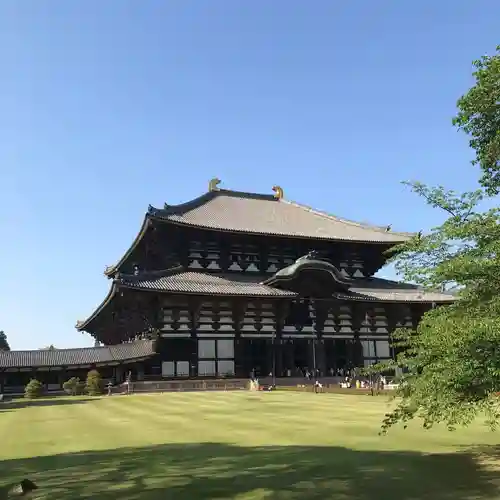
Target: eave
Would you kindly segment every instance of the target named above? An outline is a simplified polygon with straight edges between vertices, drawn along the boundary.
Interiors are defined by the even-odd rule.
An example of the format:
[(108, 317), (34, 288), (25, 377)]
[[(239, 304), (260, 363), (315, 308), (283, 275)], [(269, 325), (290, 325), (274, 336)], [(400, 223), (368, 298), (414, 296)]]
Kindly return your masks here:
[[(162, 218), (154, 215), (150, 215), (150, 219), (163, 224), (194, 229), (202, 231), (208, 231), (226, 234), (232, 234), (263, 237), (271, 237), (280, 238), (288, 240), (319, 241), (330, 243), (348, 243), (379, 246), (384, 246), (389, 249), (405, 242), (418, 233), (407, 233), (409, 236), (404, 239), (389, 242), (383, 241), (370, 241), (336, 238), (334, 239), (320, 238), (312, 236), (296, 235), (291, 235), (276, 233), (271, 233), (255, 231), (249, 231), (237, 229), (217, 228), (208, 227), (200, 224), (194, 224)], [(391, 234), (401, 234), (395, 232)], [(116, 264), (114, 268), (119, 267)]]
[[(91, 322), (96, 319), (120, 291), (127, 290), (134, 291), (138, 293), (154, 293), (164, 295), (178, 295), (208, 297), (230, 297), (234, 298), (275, 300), (284, 299), (290, 300), (296, 297), (300, 297), (300, 293), (278, 289), (268, 284), (255, 281), (239, 281), (230, 276), (218, 276), (211, 273), (202, 273), (186, 270), (182, 266), (161, 271), (145, 272), (135, 275), (118, 274), (114, 280), (108, 294), (88, 319), (77, 323), (76, 328), (80, 331), (86, 331)], [(415, 288), (410, 285), (384, 280), (378, 278), (365, 281), (351, 280), (348, 291), (337, 290), (330, 298), (335, 298), (339, 300), (368, 302), (417, 304), (428, 303), (452, 304), (457, 298), (447, 294), (432, 292)], [(329, 300), (326, 296), (317, 300)]]
[(81, 332), (85, 331), (88, 326), (106, 307), (113, 299), (119, 291), (119, 287), (115, 281), (113, 281), (108, 293), (102, 302), (101, 302), (90, 316), (84, 320), (77, 320), (75, 327), (76, 329)]
[(373, 296), (358, 292), (350, 291), (350, 293), (340, 293), (338, 292), (334, 294), (334, 298), (341, 300), (363, 302), (378, 302), (383, 303), (406, 304), (441, 304), (445, 305), (454, 303), (456, 299), (452, 298), (436, 298), (426, 297), (423, 293), (419, 299), (418, 297), (412, 298), (404, 298), (400, 295), (386, 293), (385, 296)]
[(105, 267), (104, 275), (111, 279), (118, 271), (120, 267), (123, 265), (133, 252), (139, 245), (148, 231), (152, 224), (152, 218), (148, 213), (145, 216), (140, 230), (133, 242), (129, 248), (122, 257), (116, 264), (109, 266)]
[[(154, 207), (150, 205), (148, 209), (148, 215), (161, 222), (168, 222), (183, 227), (189, 227), (201, 230), (208, 230), (232, 234), (240, 234), (269, 237), (269, 236), (310, 241), (318, 240), (319, 241), (367, 244), (379, 245), (391, 247), (406, 242), (418, 233), (390, 231), (389, 226), (384, 227), (357, 222), (345, 218), (334, 216), (330, 214), (290, 200), (278, 199), (272, 195), (220, 189), (205, 193), (185, 203), (174, 205), (165, 205), (163, 209)], [(319, 217), (324, 220), (343, 224), (350, 227), (355, 227), (381, 234), (390, 234), (395, 239), (387, 240), (373, 240), (360, 238), (324, 237), (316, 235), (287, 234), (279, 232), (251, 230), (240, 228), (227, 228), (205, 224), (189, 222), (171, 218), (175, 216), (180, 216), (189, 211), (200, 207), (221, 195), (224, 196), (273, 202), (296, 208)]]
[[(356, 222), (335, 216), (289, 200), (279, 199), (272, 195), (251, 193), (227, 190), (213, 190), (184, 203), (175, 205), (166, 205), (162, 209), (149, 206), (140, 230), (131, 245), (118, 262), (111, 266), (106, 267), (104, 273), (107, 277), (113, 277), (141, 243), (153, 221), (163, 224), (206, 231), (212, 231), (228, 234), (238, 234), (263, 237), (273, 237), (309, 241), (316, 241), (360, 244), (391, 248), (412, 238), (416, 233), (393, 232), (388, 228)], [(344, 230), (366, 230), (367, 237), (342, 237), (342, 235), (309, 235), (296, 232), (273, 231), (271, 227), (266, 231), (236, 227), (225, 227), (210, 223), (210, 214), (206, 215), (209, 219), (204, 223), (181, 220), (185, 213), (202, 207), (219, 196), (224, 196), (231, 199), (236, 198), (240, 199), (276, 203), (283, 207), (294, 207), (302, 214), (307, 213), (312, 215), (314, 220), (323, 221), (327, 224), (340, 224)], [(370, 239), (369, 234), (376, 235), (389, 234), (391, 238)]]

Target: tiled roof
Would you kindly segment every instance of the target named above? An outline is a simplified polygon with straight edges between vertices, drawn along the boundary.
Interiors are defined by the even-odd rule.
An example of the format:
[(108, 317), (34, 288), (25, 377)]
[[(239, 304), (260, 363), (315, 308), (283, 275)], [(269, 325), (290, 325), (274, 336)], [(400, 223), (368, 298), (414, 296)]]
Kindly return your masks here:
[(133, 342), (110, 346), (100, 347), (66, 349), (44, 350), (16, 351), (0, 351), (0, 369), (10, 368), (31, 367), (67, 366), (97, 364), (103, 363), (131, 361), (135, 359), (145, 358), (154, 355), (153, 342), (149, 340), (141, 340)]
[(328, 240), (385, 243), (392, 244), (405, 241), (411, 237), (411, 233), (399, 233), (379, 227), (346, 220), (287, 200), (275, 198), (274, 196), (223, 190), (212, 191), (182, 205), (167, 206), (163, 209), (149, 208), (149, 215), (160, 219), (193, 226), (218, 230), (225, 230), (237, 232)]
[(181, 271), (172, 270), (168, 271), (155, 273), (144, 273), (138, 276), (128, 275), (119, 275), (116, 281), (117, 283), (128, 287), (159, 291), (187, 293), (236, 296), (295, 296), (295, 293), (281, 290), (268, 286), (262, 284), (256, 281), (251, 281), (247, 278), (240, 275), (228, 276), (219, 276), (212, 274), (189, 271)]
[[(115, 281), (119, 284), (133, 288), (158, 291), (201, 294), (282, 297), (293, 297), (298, 295), (294, 292), (278, 289), (261, 283), (262, 276), (244, 276), (237, 274), (218, 275), (206, 273), (180, 270), (183, 268), (178, 268), (169, 271), (146, 273), (137, 276), (127, 275), (122, 275)], [(350, 280), (349, 291), (336, 296), (348, 300), (373, 300), (393, 302), (452, 302), (455, 298), (449, 294), (430, 292), (423, 290), (417, 286), (378, 278), (370, 278), (365, 280), (357, 279)]]
[(428, 291), (421, 288), (415, 285), (378, 278), (370, 278), (366, 279), (359, 279), (353, 280), (349, 290), (351, 299), (364, 300), (368, 299), (389, 302), (422, 302), (431, 303), (433, 302), (450, 303), (456, 300), (454, 296), (448, 293), (443, 293)]

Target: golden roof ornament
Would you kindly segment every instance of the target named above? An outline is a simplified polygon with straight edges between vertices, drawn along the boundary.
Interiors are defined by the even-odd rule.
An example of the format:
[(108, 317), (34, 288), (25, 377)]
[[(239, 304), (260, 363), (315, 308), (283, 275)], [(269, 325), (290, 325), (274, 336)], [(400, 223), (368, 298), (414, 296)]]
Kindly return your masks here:
[(276, 185), (272, 187), (272, 190), (275, 192), (274, 197), (277, 199), (282, 199), (284, 195), (283, 189), (279, 186)]
[(221, 183), (221, 180), (217, 178), (214, 178), (209, 181), (209, 192), (216, 191), (220, 190), (219, 189), (218, 185)]

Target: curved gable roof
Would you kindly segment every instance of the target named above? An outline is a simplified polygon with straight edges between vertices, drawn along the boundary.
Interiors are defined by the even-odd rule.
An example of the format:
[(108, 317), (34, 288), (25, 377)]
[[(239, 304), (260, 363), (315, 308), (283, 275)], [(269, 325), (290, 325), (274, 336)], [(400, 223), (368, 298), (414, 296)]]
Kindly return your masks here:
[(386, 228), (355, 222), (313, 209), (304, 205), (270, 195), (249, 193), (226, 190), (217, 190), (205, 194), (189, 202), (180, 205), (166, 206), (162, 209), (151, 207), (148, 213), (155, 218), (180, 224), (210, 229), (244, 233), (337, 241), (395, 244), (403, 242), (412, 237), (413, 233), (392, 232)]
[[(321, 259), (316, 252), (310, 252), (309, 254), (300, 258), (293, 264), (281, 269), (271, 277), (263, 282), (267, 285), (294, 291), (298, 293), (302, 293), (304, 284), (300, 282), (301, 275), (308, 274), (310, 275), (308, 290), (317, 294), (319, 288), (320, 295), (328, 294), (333, 295), (334, 292), (343, 291), (348, 291), (350, 285), (350, 281), (346, 281), (338, 269), (332, 264), (326, 260)], [(318, 281), (318, 275), (322, 276), (321, 282)]]
[(120, 267), (138, 246), (144, 237), (153, 219), (168, 223), (212, 230), (248, 234), (276, 236), (317, 240), (351, 242), (395, 245), (410, 239), (415, 233), (392, 232), (389, 227), (381, 227), (357, 222), (335, 216), (298, 203), (275, 197), (274, 195), (251, 193), (228, 190), (213, 190), (185, 203), (174, 205), (166, 205), (162, 208), (149, 207), (140, 231), (130, 247), (117, 264), (106, 268), (105, 275), (111, 277), (118, 271)]

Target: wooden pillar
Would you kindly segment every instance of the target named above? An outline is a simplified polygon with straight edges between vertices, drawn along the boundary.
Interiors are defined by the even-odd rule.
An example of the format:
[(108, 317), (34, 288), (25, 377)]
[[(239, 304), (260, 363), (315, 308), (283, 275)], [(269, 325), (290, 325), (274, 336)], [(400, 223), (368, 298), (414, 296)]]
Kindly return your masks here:
[(5, 376), (3, 371), (0, 371), (0, 394), (3, 394), (4, 392), (4, 384)]
[(190, 297), (188, 300), (188, 306), (190, 321), (190, 329), (191, 339), (193, 346), (189, 362), (190, 366), (189, 371), (189, 377), (198, 377), (198, 335), (197, 335), (199, 324), (200, 314), (203, 302), (199, 297)]
[(315, 322), (314, 326), (315, 336), (316, 367), (321, 375), (321, 376), (325, 376), (326, 370), (326, 362), (323, 336), (324, 324), (328, 317), (330, 303), (323, 301), (315, 301), (314, 305), (315, 311)]
[(319, 371), (319, 375), (323, 377), (327, 374), (325, 352), (324, 339), (320, 336), (316, 342), (316, 366)]
[(276, 355), (275, 348), (275, 340), (274, 336), (273, 338), (268, 338), (264, 339), (266, 345), (265, 352), (266, 350), (265, 363), (266, 368), (265, 373), (265, 377), (269, 376), (273, 377), (277, 376), (275, 372), (276, 368), (275, 361), (276, 363), (275, 353)]
[(364, 319), (365, 309), (364, 305), (358, 303), (352, 302), (350, 306), (351, 308), (352, 328), (354, 336), (350, 351), (350, 365), (353, 367), (361, 367), (364, 365), (363, 356), (363, 351), (360, 339), (359, 337), (362, 324)]
[(273, 350), (274, 348), (275, 377), (282, 377), (285, 375), (284, 362), (284, 349), (285, 345), (283, 344), (282, 333), (286, 318), (288, 315), (290, 308), (290, 302), (286, 300), (278, 301), (275, 305), (274, 311), (275, 317), (275, 334)]
[(136, 378), (137, 381), (143, 381), (144, 379), (144, 368), (143, 363), (137, 363), (136, 366), (137, 377)]
[(268, 257), (268, 246), (263, 244), (260, 248), (259, 255), (259, 270), (262, 274), (266, 273), (269, 266)]
[(296, 376), (296, 369), (294, 357), (294, 346), (293, 339), (285, 339), (282, 345), (282, 350), (285, 363), (285, 375), (288, 375), (288, 369), (292, 376)]
[(315, 335), (314, 333), (312, 339), (307, 339), (307, 343), (306, 346), (308, 354), (307, 358), (307, 362), (305, 368), (307, 368), (311, 373), (316, 374), (315, 370), (317, 369), (317, 354), (316, 349), (317, 347), (316, 342)]
[(219, 252), (219, 266), (222, 271), (227, 271), (231, 265), (230, 244), (229, 242), (226, 242), (227, 236), (218, 234), (220, 254)]
[(116, 383), (119, 384), (123, 382), (124, 380), (124, 369), (123, 365), (119, 365), (115, 367), (115, 375)]
[(65, 374), (65, 370), (63, 369), (58, 372), (58, 380), (59, 388), (62, 389), (63, 387), (64, 382), (66, 382)]
[(391, 356), (394, 360), (397, 354), (400, 350), (400, 348), (394, 346), (393, 343), (394, 342), (393, 335), (396, 330), (401, 327), (404, 321), (404, 310), (400, 304), (386, 304), (386, 313), (390, 343), (391, 345)]
[(244, 340), (241, 336), (241, 331), (246, 309), (246, 304), (245, 299), (234, 299), (232, 305), (232, 313), (233, 329), (235, 333), (235, 341), (234, 346), (235, 350), (234, 354), (235, 372), (236, 376), (245, 378), (249, 376), (249, 372), (247, 369), (245, 361), (245, 344)]
[(421, 320), (426, 311), (426, 308), (424, 304), (412, 304), (410, 307), (413, 329), (416, 331)]
[(275, 338), (275, 377), (279, 378), (284, 376), (283, 361), (283, 347), (282, 340), (281, 336)]

